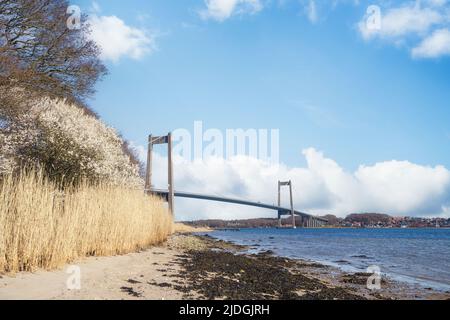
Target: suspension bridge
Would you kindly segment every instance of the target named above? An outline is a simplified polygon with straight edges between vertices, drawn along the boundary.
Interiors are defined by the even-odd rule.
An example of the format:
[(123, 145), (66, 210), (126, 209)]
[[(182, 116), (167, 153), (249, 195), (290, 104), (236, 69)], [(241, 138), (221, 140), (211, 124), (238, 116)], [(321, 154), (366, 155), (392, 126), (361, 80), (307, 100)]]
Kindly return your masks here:
[[(170, 132), (167, 136), (149, 136), (147, 161), (146, 180), (145, 189), (146, 193), (158, 196), (168, 202), (170, 212), (174, 213), (174, 198), (184, 198), (219, 202), (254, 207), (277, 211), (279, 224), (281, 228), (282, 216), (291, 216), (291, 226), (296, 228), (296, 221), (300, 221), (300, 227), (311, 228), (318, 228), (323, 226), (327, 223), (326, 219), (311, 215), (294, 209), (292, 189), (292, 182), (278, 182), (278, 205), (264, 204), (264, 203), (214, 195), (209, 195), (178, 191), (174, 189), (173, 165), (172, 152), (172, 136)], [(152, 169), (153, 151), (154, 145), (168, 144), (168, 190), (152, 188)], [(289, 187), (290, 193), (290, 207), (285, 207), (281, 206), (281, 188), (285, 186)]]

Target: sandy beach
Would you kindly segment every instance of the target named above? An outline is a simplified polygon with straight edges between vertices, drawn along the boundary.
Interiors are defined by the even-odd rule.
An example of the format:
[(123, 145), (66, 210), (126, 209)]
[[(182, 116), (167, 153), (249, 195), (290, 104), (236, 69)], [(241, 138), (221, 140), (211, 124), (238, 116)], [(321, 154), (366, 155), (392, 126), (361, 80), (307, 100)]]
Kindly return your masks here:
[[(33, 300), (37, 299), (64, 300), (137, 300), (141, 299), (158, 300), (203, 299), (276, 299), (291, 300), (295, 299), (312, 300), (401, 299), (450, 299), (450, 294), (411, 286), (383, 279), (381, 290), (372, 291), (366, 288), (367, 274), (346, 274), (334, 268), (307, 261), (285, 259), (272, 256), (269, 252), (256, 255), (243, 254), (244, 248), (210, 238), (178, 233), (171, 237), (166, 243), (142, 252), (113, 257), (94, 257), (88, 258), (56, 271), (41, 271), (0, 276), (0, 299), (9, 300), (20, 299)], [(80, 270), (80, 288), (69, 290), (67, 284), (70, 280), (74, 269), (73, 265)]]

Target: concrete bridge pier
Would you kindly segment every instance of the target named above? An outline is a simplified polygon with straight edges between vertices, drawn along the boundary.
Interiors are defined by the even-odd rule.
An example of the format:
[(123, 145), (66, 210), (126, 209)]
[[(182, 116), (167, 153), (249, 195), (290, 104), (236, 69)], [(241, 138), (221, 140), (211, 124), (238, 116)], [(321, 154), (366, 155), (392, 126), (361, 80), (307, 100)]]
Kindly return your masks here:
[(152, 173), (153, 155), (153, 151), (154, 145), (158, 145), (167, 144), (168, 148), (168, 192), (164, 194), (163, 198), (168, 202), (169, 211), (174, 215), (174, 178), (173, 173), (172, 138), (172, 134), (170, 133), (166, 136), (154, 136), (150, 135), (148, 138), (148, 143), (147, 164), (145, 186), (145, 192), (152, 193)]
[(303, 227), (308, 228), (318, 228), (322, 227), (322, 222), (321, 222), (317, 219), (313, 217), (306, 217), (303, 222)]
[[(292, 181), (285, 181), (287, 182), (278, 181), (278, 207), (282, 206), (281, 205), (281, 188), (285, 186), (289, 187), (290, 205), (290, 211), (292, 222), (292, 228), (296, 229), (295, 211), (294, 209), (293, 198)], [(279, 227), (281, 227), (282, 222), (281, 217), (279, 212)]]
[(307, 220), (310, 220), (309, 225), (310, 228), (321, 228), (323, 226), (323, 222), (317, 219), (316, 220), (314, 217)]

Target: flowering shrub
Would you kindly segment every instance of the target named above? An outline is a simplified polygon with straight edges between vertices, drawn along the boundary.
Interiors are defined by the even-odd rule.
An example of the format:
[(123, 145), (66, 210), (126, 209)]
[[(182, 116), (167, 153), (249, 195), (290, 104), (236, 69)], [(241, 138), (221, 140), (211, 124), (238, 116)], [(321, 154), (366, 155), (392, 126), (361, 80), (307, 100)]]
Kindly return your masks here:
[(118, 185), (137, 187), (142, 185), (142, 181), (139, 175), (139, 165), (132, 162), (130, 158), (123, 150), (123, 141), (113, 128), (107, 126), (99, 120), (78, 107), (63, 100), (46, 98), (41, 98), (29, 108), (27, 112), (19, 115), (12, 120), (6, 121), (0, 124), (0, 173), (7, 173), (13, 171), (24, 164), (33, 164), (43, 166), (48, 174), (53, 178), (74, 181), (83, 178), (106, 181)]

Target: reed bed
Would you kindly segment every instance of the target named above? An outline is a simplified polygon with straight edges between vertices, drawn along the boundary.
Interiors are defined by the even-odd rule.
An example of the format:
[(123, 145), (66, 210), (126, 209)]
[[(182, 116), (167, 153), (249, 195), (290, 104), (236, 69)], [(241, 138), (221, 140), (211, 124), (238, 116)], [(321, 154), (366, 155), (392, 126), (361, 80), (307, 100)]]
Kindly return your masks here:
[(85, 183), (63, 193), (41, 173), (25, 171), (17, 176), (5, 176), (0, 183), (0, 273), (12, 273), (20, 271), (32, 271), (38, 269), (54, 269), (85, 256), (104, 256), (124, 254), (141, 250), (164, 241), (173, 231), (173, 220), (163, 202), (158, 199), (144, 195), (142, 191), (113, 186), (99, 183), (94, 185)]

